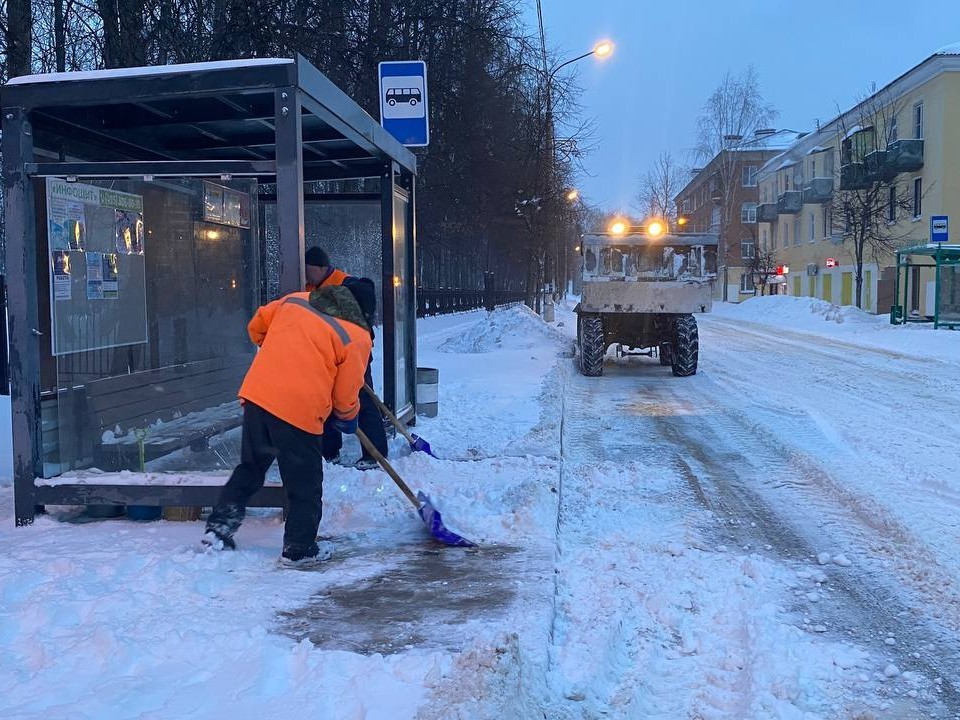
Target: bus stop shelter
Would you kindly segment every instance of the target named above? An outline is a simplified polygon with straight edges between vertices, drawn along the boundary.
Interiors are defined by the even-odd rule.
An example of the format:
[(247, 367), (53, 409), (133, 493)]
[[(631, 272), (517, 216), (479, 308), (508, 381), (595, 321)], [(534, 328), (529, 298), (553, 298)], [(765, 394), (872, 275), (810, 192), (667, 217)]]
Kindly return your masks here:
[[(250, 60), (30, 76), (13, 79), (1, 89), (3, 168), (16, 523), (31, 523), (37, 505), (209, 506), (214, 502), (229, 462), (208, 468), (199, 458), (224, 455), (221, 439), (231, 434), (236, 448), (241, 414), (235, 394), (256, 348), (246, 338), (246, 323), (259, 304), (304, 286), (305, 208), (363, 204), (378, 217), (379, 233), (367, 254), (378, 255), (381, 329), (377, 339), (382, 356), (382, 395), (403, 420), (413, 417), (416, 375), (415, 220), (415, 157), (309, 62), (301, 58)], [(378, 192), (329, 192), (329, 181), (377, 177)], [(251, 504), (270, 507), (283, 506), (282, 488), (268, 485)]]
[[(938, 243), (899, 249), (896, 254), (896, 273), (894, 291), (894, 302), (891, 308), (891, 324), (903, 324), (910, 322), (932, 322), (935, 329), (942, 327), (953, 329), (960, 327), (960, 246)], [(934, 280), (925, 282), (927, 293), (933, 292), (933, 317), (918, 312), (914, 315), (906, 311), (912, 299), (914, 305), (919, 303), (921, 284), (932, 275)]]

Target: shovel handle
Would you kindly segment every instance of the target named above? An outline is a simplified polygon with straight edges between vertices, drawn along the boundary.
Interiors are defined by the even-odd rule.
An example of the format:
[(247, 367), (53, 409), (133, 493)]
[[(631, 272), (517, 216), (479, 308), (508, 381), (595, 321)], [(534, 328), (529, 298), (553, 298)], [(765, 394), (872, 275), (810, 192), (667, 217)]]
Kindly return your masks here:
[(385, 472), (391, 477), (400, 489), (415, 507), (418, 511), (421, 505), (416, 496), (382, 454), (376, 448), (363, 431), (358, 428), (355, 434), (366, 452), (376, 459)]
[(416, 442), (407, 428), (403, 425), (389, 409), (376, 394), (372, 388), (368, 385), (364, 384), (363, 388), (374, 401), (381, 413), (387, 416), (395, 427), (406, 439), (412, 445)]

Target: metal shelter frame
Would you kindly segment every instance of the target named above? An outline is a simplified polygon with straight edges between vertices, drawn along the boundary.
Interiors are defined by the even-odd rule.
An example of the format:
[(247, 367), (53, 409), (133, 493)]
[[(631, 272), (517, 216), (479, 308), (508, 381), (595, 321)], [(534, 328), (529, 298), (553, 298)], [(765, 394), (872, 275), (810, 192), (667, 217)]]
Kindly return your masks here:
[[(936, 330), (942, 327), (953, 329), (960, 328), (960, 321), (954, 320), (941, 321), (941, 269), (946, 268), (960, 268), (960, 245), (948, 245), (938, 243), (934, 244), (902, 248), (896, 252), (896, 273), (894, 289), (894, 302), (891, 308), (890, 320), (891, 324), (904, 324), (908, 322), (931, 322), (925, 318), (911, 319), (905, 311), (910, 293), (910, 270), (914, 268), (933, 268), (935, 280), (935, 291), (933, 325)], [(917, 262), (915, 258), (926, 258), (926, 262)]]
[[(220, 488), (216, 486), (36, 484), (42, 473), (40, 391), (41, 329), (38, 307), (38, 255), (41, 251), (35, 212), (35, 187), (42, 178), (151, 180), (159, 177), (252, 178), (275, 184), (280, 253), (280, 292), (304, 289), (304, 182), (379, 177), (380, 193), (311, 195), (309, 200), (380, 203), (382, 249), (382, 291), (384, 398), (402, 419), (409, 420), (414, 414), (416, 351), (415, 156), (304, 58), (247, 60), (16, 77), (2, 88), (3, 171), (6, 235), (16, 524), (30, 524), (37, 505), (139, 504), (144, 505), (212, 505)], [(252, 499), (252, 506), (279, 507), (284, 503), (281, 487), (267, 487)], [(403, 375), (398, 377), (397, 342), (406, 343)], [(407, 329), (403, 338), (396, 337), (398, 314)], [(409, 283), (404, 296), (394, 290), (400, 282)], [(395, 268), (394, 257), (403, 257), (406, 267)], [(397, 297), (404, 298), (406, 308), (396, 308)]]

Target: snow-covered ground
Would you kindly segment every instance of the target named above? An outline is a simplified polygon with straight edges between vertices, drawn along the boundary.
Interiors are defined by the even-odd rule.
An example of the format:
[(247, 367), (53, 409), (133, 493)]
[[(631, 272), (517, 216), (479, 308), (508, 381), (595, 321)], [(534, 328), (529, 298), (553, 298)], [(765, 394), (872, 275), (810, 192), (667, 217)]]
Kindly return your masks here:
[[(603, 378), (581, 378), (570, 359), (576, 319), (566, 307), (549, 327), (523, 308), (421, 320), (419, 365), (440, 368), (440, 415), (416, 425), (443, 459), (406, 455), (395, 441), (396, 467), (414, 488), (430, 492), (450, 525), (481, 544), (478, 552), (433, 547), (405, 499), (383, 473), (332, 467), (326, 474), (323, 534), (335, 551), (323, 572), (298, 573), (275, 568), (283, 526), (277, 512), (257, 511), (242, 525), (235, 553), (202, 554), (197, 547), (201, 523), (80, 522), (64, 508), (26, 528), (13, 528), (11, 488), (0, 479), (0, 718), (361, 718), (765, 720), (953, 718), (960, 714), (960, 592), (958, 424), (960, 333), (888, 326), (885, 320), (789, 298), (760, 298), (701, 317), (701, 366), (697, 377), (678, 379), (650, 358), (608, 359)], [(0, 476), (9, 478), (9, 446), (0, 455)]]

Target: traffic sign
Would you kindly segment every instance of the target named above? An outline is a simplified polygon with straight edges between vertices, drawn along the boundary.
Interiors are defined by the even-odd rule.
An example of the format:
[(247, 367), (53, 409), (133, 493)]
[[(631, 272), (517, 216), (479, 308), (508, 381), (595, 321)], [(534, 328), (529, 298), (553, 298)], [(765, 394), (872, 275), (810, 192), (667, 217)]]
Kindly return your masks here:
[(944, 243), (948, 241), (948, 216), (945, 215), (931, 216), (931, 243)]
[(837, 267), (838, 264), (835, 258), (830, 257), (826, 259), (825, 264), (826, 268), (832, 268)]
[(405, 146), (426, 146), (429, 142), (428, 102), (426, 71), (426, 64), (422, 61), (391, 61), (379, 63), (379, 78), (381, 125)]

